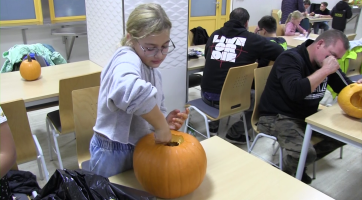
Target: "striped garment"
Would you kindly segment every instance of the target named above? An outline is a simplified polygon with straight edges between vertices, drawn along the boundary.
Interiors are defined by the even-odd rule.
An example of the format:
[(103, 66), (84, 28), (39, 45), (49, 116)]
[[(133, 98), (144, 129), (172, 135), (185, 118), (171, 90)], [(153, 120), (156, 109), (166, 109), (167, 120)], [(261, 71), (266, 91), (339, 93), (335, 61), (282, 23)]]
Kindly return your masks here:
[(287, 19), (289, 14), (296, 10), (299, 10), (301, 12), (305, 12), (304, 3), (303, 5), (303, 0), (282, 0), (281, 11), (282, 11), (281, 24), (285, 24), (286, 19)]

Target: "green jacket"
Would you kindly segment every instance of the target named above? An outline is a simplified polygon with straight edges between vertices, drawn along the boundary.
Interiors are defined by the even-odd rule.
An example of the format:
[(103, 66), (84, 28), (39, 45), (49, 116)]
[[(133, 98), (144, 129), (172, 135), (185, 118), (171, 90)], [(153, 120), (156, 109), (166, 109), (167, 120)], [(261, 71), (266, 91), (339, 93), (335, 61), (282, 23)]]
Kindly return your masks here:
[(11, 48), (3, 53), (3, 58), (5, 58), (5, 61), (1, 69), (1, 73), (10, 72), (13, 70), (13, 66), (14, 64), (22, 61), (23, 56), (29, 53), (35, 53), (40, 56), (41, 56), (51, 65), (63, 64), (67, 63), (65, 59), (61, 56), (61, 54), (55, 51), (52, 51), (47, 48), (42, 44), (38, 43), (34, 44), (26, 45), (16, 45)]
[[(349, 65), (349, 63), (350, 59), (354, 59), (353, 60), (357, 59), (357, 53), (358, 53), (362, 52), (362, 46), (359, 46), (355, 47), (351, 50), (346, 51), (346, 52), (342, 58), (340, 59), (338, 59), (339, 64), (342, 72), (346, 73), (348, 69)], [(334, 99), (337, 95), (338, 94), (334, 92), (332, 88), (328, 85), (327, 88), (331, 93)], [(361, 67), (361, 72), (360, 72), (362, 75), (362, 64)]]

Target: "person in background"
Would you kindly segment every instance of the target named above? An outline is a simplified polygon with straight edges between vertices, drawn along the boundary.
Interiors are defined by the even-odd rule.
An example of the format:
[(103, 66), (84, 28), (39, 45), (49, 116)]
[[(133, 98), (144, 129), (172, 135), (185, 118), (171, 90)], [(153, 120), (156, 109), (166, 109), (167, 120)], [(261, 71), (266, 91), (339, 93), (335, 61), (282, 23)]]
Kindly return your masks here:
[[(285, 32), (285, 36), (290, 36), (302, 34), (307, 35), (307, 31), (300, 26), (300, 23), (303, 18), (304, 18), (301, 12), (299, 11), (295, 11), (291, 13), (290, 13), (287, 20), (286, 19)], [(296, 32), (297, 29), (300, 32)]]
[(16, 162), (16, 152), (15, 145), (11, 131), (7, 122), (7, 119), (2, 110), (0, 106), (0, 179), (0, 199), (12, 199), (12, 194), (10, 190), (8, 180), (6, 175)]
[[(277, 28), (277, 24), (275, 19), (271, 16), (267, 16), (269, 15), (263, 17), (258, 21), (258, 25), (255, 31), (255, 33), (262, 36), (267, 38), (269, 41), (274, 42), (282, 46), (284, 50), (287, 50), (287, 44), (286, 40), (282, 37), (277, 37), (276, 32)], [(265, 59), (259, 59), (258, 62), (258, 67), (264, 67), (269, 65), (270, 61), (271, 60)], [(254, 87), (251, 88), (254, 89)]]
[(301, 11), (299, 12), (303, 13), (305, 12), (305, 8), (303, 2), (303, 0), (282, 0), (281, 8), (282, 14), (281, 20), (281, 24), (286, 24), (286, 21), (290, 13), (291, 13), (296, 10)]
[(352, 10), (349, 4), (348, 5), (348, 0), (344, 0), (340, 1), (335, 5), (331, 11), (332, 23), (332, 28), (335, 29), (339, 30), (343, 32), (344, 32), (347, 23), (347, 19), (350, 19), (352, 16)]
[(302, 3), (304, 4), (305, 12), (304, 12), (307, 17), (307, 14), (311, 13), (310, 12), (310, 10), (311, 2), (308, 0), (306, 0)]
[[(269, 76), (260, 100), (259, 108), (260, 116), (257, 127), (260, 132), (267, 133), (276, 137), (280, 146), (286, 150), (283, 159), (283, 171), (294, 177), (297, 169), (305, 132), (306, 126), (305, 118), (317, 112), (321, 100), (329, 84), (338, 94), (346, 85), (336, 72), (338, 69), (348, 84), (352, 83), (340, 69), (337, 59), (341, 58), (349, 48), (349, 42), (347, 38), (341, 31), (335, 30), (329, 30), (324, 32), (314, 40), (308, 40), (295, 48), (287, 50), (278, 57), (274, 64)], [(344, 143), (318, 133), (314, 132), (312, 134), (325, 139), (313, 146), (310, 144), (306, 161), (306, 166), (323, 157), (338, 148), (344, 145)], [(312, 180), (304, 171), (302, 181), (309, 184)], [(362, 78), (357, 82), (362, 84)]]
[(163, 9), (159, 4), (150, 3), (139, 5), (133, 10), (128, 19), (126, 26), (127, 35), (121, 41), (122, 46), (115, 53), (108, 64), (102, 69), (96, 123), (93, 129), (94, 133), (90, 143), (90, 170), (95, 173), (105, 177), (109, 177), (122, 172), (133, 168), (133, 157), (134, 147), (141, 138), (149, 133), (154, 132), (156, 143), (168, 143), (171, 139), (171, 133), (170, 129), (178, 130), (187, 118), (189, 112), (187, 108), (185, 112), (174, 110), (166, 116), (166, 109), (164, 105), (164, 95), (162, 89), (161, 73), (157, 69), (164, 60), (168, 54), (174, 50), (175, 46), (170, 37), (170, 32), (172, 25), (168, 17)]
[[(320, 16), (318, 17), (323, 17), (327, 18), (331, 17), (329, 9), (327, 8), (328, 4), (327, 2), (322, 2), (319, 9), (310, 13), (310, 16), (315, 16), (317, 14)], [(325, 31), (327, 31), (329, 29), (328, 22), (314, 22), (313, 24), (314, 34), (318, 34), (320, 28), (321, 28)]]
[[(205, 66), (201, 86), (201, 96), (203, 101), (207, 104), (214, 107), (219, 108), (219, 103), (221, 91), (228, 72), (230, 68), (254, 63), (258, 60), (265, 58), (265, 59), (274, 61), (284, 50), (280, 45), (256, 34), (249, 32), (247, 28), (250, 16), (247, 10), (241, 7), (233, 10), (230, 14), (230, 19), (226, 22), (222, 28), (212, 33), (205, 47)], [(246, 143), (245, 131), (244, 129), (243, 122), (240, 120), (233, 125), (227, 132), (225, 139), (231, 143), (244, 144)], [(248, 130), (252, 127), (250, 121), (253, 109), (253, 103), (251, 106), (245, 113), (247, 122)], [(219, 121), (209, 122), (209, 130), (214, 133), (218, 131)], [(251, 95), (251, 102), (254, 102), (254, 95), (252, 90)]]

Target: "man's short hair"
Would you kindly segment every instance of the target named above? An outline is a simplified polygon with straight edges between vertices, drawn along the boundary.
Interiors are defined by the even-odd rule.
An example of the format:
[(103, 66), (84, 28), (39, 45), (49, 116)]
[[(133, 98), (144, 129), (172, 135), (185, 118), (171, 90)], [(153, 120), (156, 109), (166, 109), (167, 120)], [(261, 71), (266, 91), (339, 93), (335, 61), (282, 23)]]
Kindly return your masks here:
[(306, 0), (302, 3), (304, 3), (304, 5), (311, 5), (311, 2), (308, 0)]
[(277, 29), (277, 24), (275, 18), (271, 17), (273, 16), (265, 16), (263, 17), (259, 20), (258, 25), (259, 29), (262, 30), (260, 29), (264, 29), (269, 33), (275, 33)]
[(321, 4), (322, 4), (326, 7), (328, 7), (328, 3), (326, 2), (321, 2)]
[(342, 41), (344, 49), (347, 50), (351, 47), (350, 46), (349, 41), (347, 37), (344, 33), (340, 31), (335, 29), (330, 29), (332, 30), (325, 31), (315, 39), (315, 42), (319, 42), (318, 41), (323, 39), (325, 43), (326, 48), (327, 47), (332, 44), (335, 45), (338, 40)]
[(245, 26), (247, 22), (250, 18), (250, 16), (247, 10), (241, 7), (235, 9), (230, 13), (230, 17), (229, 15), (230, 20), (236, 20), (241, 22), (241, 24)]

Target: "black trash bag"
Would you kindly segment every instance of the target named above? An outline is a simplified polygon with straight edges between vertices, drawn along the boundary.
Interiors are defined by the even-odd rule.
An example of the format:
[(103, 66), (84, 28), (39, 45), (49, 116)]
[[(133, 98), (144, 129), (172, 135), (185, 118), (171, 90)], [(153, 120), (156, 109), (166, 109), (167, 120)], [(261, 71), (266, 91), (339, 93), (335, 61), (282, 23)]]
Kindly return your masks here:
[(40, 192), (38, 196), (34, 200), (94, 200), (130, 200), (143, 199), (147, 200), (156, 199), (155, 197), (145, 192), (111, 183), (109, 182), (108, 178), (106, 178), (88, 171), (79, 169), (77, 170), (71, 170), (65, 169), (63, 170), (57, 169), (48, 182)]

